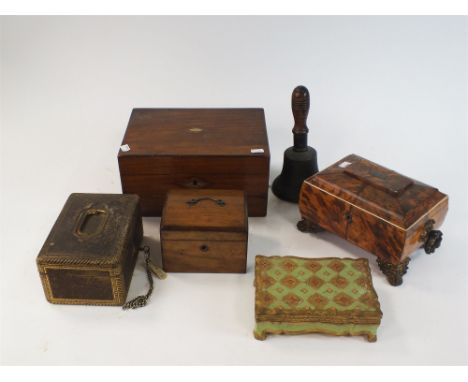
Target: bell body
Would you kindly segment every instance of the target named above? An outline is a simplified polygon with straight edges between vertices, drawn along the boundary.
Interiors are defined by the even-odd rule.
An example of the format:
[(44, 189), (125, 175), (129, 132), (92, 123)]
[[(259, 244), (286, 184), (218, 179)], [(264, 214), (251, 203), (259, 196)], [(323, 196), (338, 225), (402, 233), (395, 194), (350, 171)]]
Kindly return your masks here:
[(305, 150), (298, 151), (293, 147), (288, 148), (284, 153), (284, 159), (282, 172), (274, 181), (272, 187), (272, 192), (280, 199), (296, 203), (298, 202), (299, 198), (300, 189), (304, 180), (309, 177), (318, 172), (317, 157), (317, 153), (315, 149), (309, 146), (307, 146)]

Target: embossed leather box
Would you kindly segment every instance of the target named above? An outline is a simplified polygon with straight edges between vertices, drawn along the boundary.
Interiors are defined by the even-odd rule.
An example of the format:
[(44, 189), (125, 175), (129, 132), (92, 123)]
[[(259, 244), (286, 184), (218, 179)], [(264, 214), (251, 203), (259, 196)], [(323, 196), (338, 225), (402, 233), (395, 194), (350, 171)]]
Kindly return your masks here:
[(248, 223), (246, 203), (243, 191), (233, 190), (180, 190), (170, 190), (164, 207), (160, 225), (161, 235), (162, 260), (164, 270), (171, 272), (212, 272), (245, 273), (246, 269), (248, 230)]
[(208, 188), (213, 189), (235, 189), (245, 191), (250, 216), (265, 216), (267, 211), (270, 153), (263, 109), (133, 109), (118, 157), (122, 187), (123, 192), (138, 194), (141, 199), (142, 215), (147, 216), (161, 216), (162, 209), (168, 190), (173, 188), (190, 189)]
[(376, 255), (378, 264), (392, 285), (400, 285), (407, 268), (411, 253), (423, 246), (427, 254), (433, 252), (441, 245), (442, 233), (437, 229), (443, 222), (448, 209), (448, 196), (440, 192), (435, 188), (399, 174), (356, 155), (349, 155), (326, 169), (305, 180), (301, 189), (299, 207), (303, 220), (298, 223), (298, 228), (303, 231), (312, 231), (325, 230), (335, 233), (356, 245)]
[(47, 300), (52, 303), (61, 304), (110, 305), (124, 305), (143, 234), (141, 217), (139, 207), (139, 199), (137, 195), (97, 194), (83, 194), (75, 193), (70, 195), (43, 246), (37, 258), (37, 264)]

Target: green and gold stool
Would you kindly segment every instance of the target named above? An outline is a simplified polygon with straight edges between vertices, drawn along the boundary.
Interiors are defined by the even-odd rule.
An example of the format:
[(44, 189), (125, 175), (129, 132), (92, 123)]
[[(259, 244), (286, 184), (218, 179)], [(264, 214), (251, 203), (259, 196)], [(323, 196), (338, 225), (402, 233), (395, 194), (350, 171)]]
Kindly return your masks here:
[(340, 336), (366, 336), (369, 342), (376, 342), (376, 333), (381, 321), (382, 315), (377, 295), (373, 287), (368, 260), (364, 259), (317, 258), (313, 259), (288, 256), (275, 256), (269, 257), (257, 255), (255, 267), (255, 310), (256, 324), (254, 335), (257, 340), (264, 340), (268, 334), (294, 334), (319, 333)]

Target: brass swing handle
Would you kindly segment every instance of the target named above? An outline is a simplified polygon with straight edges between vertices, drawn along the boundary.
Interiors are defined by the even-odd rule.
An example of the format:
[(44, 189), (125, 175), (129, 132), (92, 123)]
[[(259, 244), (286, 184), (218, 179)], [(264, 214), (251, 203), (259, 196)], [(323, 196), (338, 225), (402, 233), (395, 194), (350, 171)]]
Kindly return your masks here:
[(193, 206), (200, 202), (201, 201), (205, 200), (209, 200), (217, 204), (218, 206), (223, 207), (226, 205), (225, 201), (221, 199), (217, 199), (210, 197), (201, 197), (201, 198), (194, 199), (196, 198), (190, 200), (186, 202), (189, 206)]

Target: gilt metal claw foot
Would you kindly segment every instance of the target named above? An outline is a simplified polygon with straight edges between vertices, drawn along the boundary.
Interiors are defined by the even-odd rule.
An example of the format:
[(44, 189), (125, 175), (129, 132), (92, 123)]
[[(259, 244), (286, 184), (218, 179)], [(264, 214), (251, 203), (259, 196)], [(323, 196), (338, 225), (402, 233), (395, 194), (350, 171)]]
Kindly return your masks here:
[(390, 284), (394, 286), (398, 286), (402, 284), (403, 280), (403, 275), (407, 273), (408, 265), (410, 258), (408, 257), (401, 262), (397, 264), (389, 263), (391, 262), (386, 262), (378, 258), (377, 263), (380, 269), (384, 274), (387, 278)]
[(297, 227), (299, 231), (303, 232), (312, 233), (317, 233), (322, 232), (325, 230), (324, 229), (317, 225), (305, 219), (301, 219), (297, 224)]

